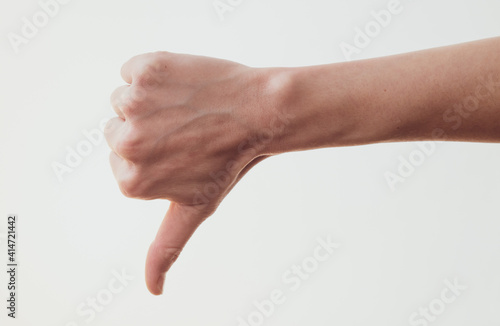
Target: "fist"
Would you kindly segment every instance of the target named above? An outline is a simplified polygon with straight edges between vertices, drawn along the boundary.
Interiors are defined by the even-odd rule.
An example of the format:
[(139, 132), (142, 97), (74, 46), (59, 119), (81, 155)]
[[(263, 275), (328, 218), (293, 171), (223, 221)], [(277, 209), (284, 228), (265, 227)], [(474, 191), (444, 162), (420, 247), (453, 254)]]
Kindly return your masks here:
[(271, 81), (266, 69), (258, 69), (219, 59), (163, 52), (157, 52), (134, 57), (123, 66), (121, 74), (127, 84), (116, 89), (111, 96), (111, 103), (118, 117), (111, 119), (106, 126), (105, 135), (111, 149), (110, 162), (115, 177), (124, 196), (142, 199), (166, 199), (170, 201), (170, 206), (155, 238), (150, 247), (146, 264), (146, 283), (151, 293), (158, 294), (162, 292), (165, 274), (197, 227), (212, 214), (226, 195), (249, 169), (272, 153), (266, 152), (266, 145), (273, 141), (286, 124), (287, 118), (277, 113), (274, 107), (276, 83)]

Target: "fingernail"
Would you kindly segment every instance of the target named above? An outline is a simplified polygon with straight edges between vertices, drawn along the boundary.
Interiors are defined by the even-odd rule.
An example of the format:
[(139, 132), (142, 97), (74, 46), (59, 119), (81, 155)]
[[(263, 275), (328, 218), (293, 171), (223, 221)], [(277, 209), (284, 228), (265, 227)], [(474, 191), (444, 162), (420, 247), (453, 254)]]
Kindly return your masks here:
[(163, 292), (163, 288), (165, 279), (165, 274), (161, 274), (157, 282), (157, 286), (159, 293), (160, 296)]

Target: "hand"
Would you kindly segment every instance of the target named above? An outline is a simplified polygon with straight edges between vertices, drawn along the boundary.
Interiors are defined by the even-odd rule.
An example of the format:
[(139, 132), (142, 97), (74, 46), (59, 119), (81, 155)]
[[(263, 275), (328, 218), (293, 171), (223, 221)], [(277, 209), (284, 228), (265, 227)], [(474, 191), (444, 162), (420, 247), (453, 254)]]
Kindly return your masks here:
[(277, 114), (274, 106), (276, 85), (268, 80), (265, 69), (252, 68), (224, 60), (163, 52), (135, 56), (122, 67), (122, 77), (128, 84), (117, 89), (110, 99), (118, 117), (110, 120), (106, 127), (106, 138), (111, 149), (110, 162), (115, 177), (123, 194), (129, 197), (144, 199), (168, 199), (171, 203), (155, 239), (149, 249), (146, 265), (146, 282), (150, 292), (157, 295), (162, 293), (165, 274), (197, 227), (214, 212), (222, 200), (247, 171), (270, 154), (266, 152), (266, 145), (283, 129), (288, 117)]

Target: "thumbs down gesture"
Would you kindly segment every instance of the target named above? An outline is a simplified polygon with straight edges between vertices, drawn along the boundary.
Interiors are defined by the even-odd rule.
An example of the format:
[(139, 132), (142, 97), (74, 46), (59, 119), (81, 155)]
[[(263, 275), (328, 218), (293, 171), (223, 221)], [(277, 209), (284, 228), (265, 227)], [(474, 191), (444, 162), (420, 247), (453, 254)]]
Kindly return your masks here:
[(111, 149), (110, 160), (113, 173), (123, 194), (128, 197), (142, 199), (165, 199), (171, 202), (157, 234), (149, 249), (146, 264), (146, 283), (151, 294), (162, 294), (165, 275), (193, 233), (204, 220), (214, 213), (221, 201), (250, 168), (273, 153), (272, 144), (281, 137), (289, 117), (279, 113), (275, 105), (278, 101), (276, 82), (270, 76), (269, 69), (249, 67), (225, 60), (165, 52), (157, 52), (137, 56), (125, 63), (120, 72), (126, 84), (113, 91), (111, 102), (118, 117), (112, 119), (106, 124), (105, 133), (106, 139)]

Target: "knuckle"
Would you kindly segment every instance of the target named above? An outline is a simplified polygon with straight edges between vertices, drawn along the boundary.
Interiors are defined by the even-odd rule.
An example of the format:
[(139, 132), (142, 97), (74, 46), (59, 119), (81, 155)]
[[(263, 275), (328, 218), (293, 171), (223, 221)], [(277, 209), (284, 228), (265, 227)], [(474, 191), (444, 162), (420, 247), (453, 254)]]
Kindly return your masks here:
[(147, 89), (145, 88), (150, 88), (155, 85), (154, 72), (150, 65), (143, 69), (143, 71), (135, 78), (134, 83), (137, 87)]
[(170, 247), (171, 248), (165, 248), (164, 253), (165, 257), (171, 262), (169, 263), (173, 263), (177, 260), (181, 253), (182, 249), (178, 248), (174, 248)]
[(140, 198), (143, 196), (143, 192), (141, 188), (141, 179), (138, 173), (133, 172), (125, 179), (120, 180), (119, 185), (119, 187), (121, 191), (126, 197), (131, 198)]
[(125, 114), (132, 115), (141, 107), (142, 107), (145, 102), (147, 98), (147, 91), (143, 88), (139, 86), (130, 86), (129, 91), (127, 95), (123, 97), (120, 103), (122, 108), (122, 110)]
[(110, 103), (114, 106), (120, 106), (123, 101), (124, 90), (124, 86), (116, 88), (111, 94), (110, 97)]
[(160, 67), (162, 63), (165, 63), (168, 58), (168, 53), (164, 51), (157, 51), (149, 54), (149, 59), (148, 57), (149, 65), (152, 68), (156, 68)]
[(106, 134), (107, 133), (111, 133), (119, 126), (120, 122), (124, 121), (122, 118), (118, 117), (113, 117), (109, 119), (108, 120), (105, 125), (104, 128), (103, 132)]
[(178, 247), (167, 247), (159, 243), (155, 243), (153, 246), (152, 250), (156, 252), (159, 256), (163, 258), (165, 262), (169, 265), (174, 263), (178, 258), (182, 252), (182, 248)]
[(152, 88), (159, 85), (163, 82), (165, 74), (167, 70), (168, 62), (168, 58), (165, 52), (155, 52), (149, 54), (147, 62), (142, 69), (141, 73), (136, 76), (135, 84), (143, 88)]
[(134, 116), (135, 112), (137, 111), (136, 106), (137, 108), (137, 104), (132, 104), (134, 103), (127, 102), (126, 104), (122, 105), (121, 110), (122, 111), (124, 115), (128, 116), (126, 117)]
[(142, 146), (143, 142), (140, 133), (137, 129), (133, 127), (129, 127), (121, 139), (118, 141), (116, 150), (123, 156), (131, 160), (136, 160), (141, 157), (142, 150)]
[(128, 198), (136, 198), (136, 192), (129, 182), (121, 182), (119, 185), (121, 191), (124, 196)]

